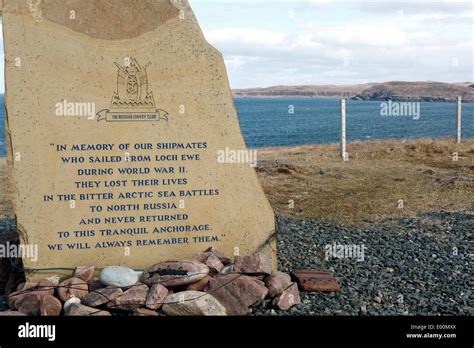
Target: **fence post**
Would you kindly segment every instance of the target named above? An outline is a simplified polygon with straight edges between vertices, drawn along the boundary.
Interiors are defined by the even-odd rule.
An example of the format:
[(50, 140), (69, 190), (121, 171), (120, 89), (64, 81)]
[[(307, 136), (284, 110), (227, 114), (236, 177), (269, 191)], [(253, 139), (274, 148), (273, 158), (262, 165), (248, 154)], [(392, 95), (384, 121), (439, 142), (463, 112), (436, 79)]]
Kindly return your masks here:
[(340, 104), (341, 110), (341, 132), (340, 149), (340, 153), (343, 159), (346, 160), (346, 155), (347, 157), (346, 150), (346, 99), (342, 98), (344, 99), (341, 99), (341, 106)]
[(457, 103), (456, 122), (456, 143), (461, 143), (461, 117), (462, 111), (461, 107), (462, 103), (462, 99), (461, 96), (458, 96), (457, 99)]

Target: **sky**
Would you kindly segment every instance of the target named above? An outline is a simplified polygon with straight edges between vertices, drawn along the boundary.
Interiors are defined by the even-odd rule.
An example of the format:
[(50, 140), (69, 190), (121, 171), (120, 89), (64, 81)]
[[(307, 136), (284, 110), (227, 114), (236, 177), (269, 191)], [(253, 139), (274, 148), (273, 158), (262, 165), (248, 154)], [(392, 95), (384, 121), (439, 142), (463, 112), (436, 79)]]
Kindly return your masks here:
[(415, 81), (437, 81), (450, 82), (473, 81), (474, 40), (473, 33), (473, 1), (397, 1), (375, 0), (370, 1), (288, 0), (189, 0), (207, 40), (223, 53), (229, 74), (230, 83), (233, 88), (262, 87), (274, 85), (317, 84), (350, 84), (398, 80)]
[[(419, 0), (392, 1), (387, 0), (189, 0), (207, 40), (223, 53), (232, 88), (248, 88), (278, 85), (319, 84), (351, 84), (399, 80), (410, 81), (431, 81), (454, 82), (474, 81), (474, 17), (473, 2), (469, 0), (451, 0), (441, 1)], [(3, 92), (3, 40), (2, 45), (0, 92)]]

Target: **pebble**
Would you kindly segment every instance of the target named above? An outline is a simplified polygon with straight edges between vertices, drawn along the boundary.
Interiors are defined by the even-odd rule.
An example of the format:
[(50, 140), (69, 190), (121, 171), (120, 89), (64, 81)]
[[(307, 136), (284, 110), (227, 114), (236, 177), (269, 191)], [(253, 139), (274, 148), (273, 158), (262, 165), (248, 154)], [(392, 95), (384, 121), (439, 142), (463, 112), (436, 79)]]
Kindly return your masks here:
[(105, 286), (113, 286), (122, 288), (129, 287), (137, 283), (139, 278), (137, 272), (132, 269), (126, 267), (118, 266), (108, 266), (103, 269), (100, 274), (99, 278), (101, 283)]
[[(370, 220), (363, 228), (356, 225), (346, 226), (327, 221), (305, 219), (279, 218), (277, 224), (276, 243), (285, 247), (278, 248), (278, 269), (283, 272), (291, 272), (298, 269), (318, 269), (329, 272), (338, 278), (342, 290), (334, 297), (324, 293), (299, 293), (303, 302), (288, 312), (276, 310), (276, 315), (328, 315), (340, 306), (344, 306), (344, 315), (355, 316), (360, 315), (366, 307), (366, 315), (432, 315), (472, 315), (467, 299), (458, 294), (468, 291), (474, 264), (474, 259), (464, 256), (472, 253), (469, 248), (474, 216), (471, 210), (466, 212), (428, 212), (409, 217), (385, 217), (376, 222)], [(359, 262), (350, 258), (325, 260), (324, 246), (336, 242), (347, 244), (364, 244), (366, 248), (364, 262)], [(253, 309), (253, 315), (271, 315), (271, 309), (256, 305)], [(372, 300), (377, 296), (378, 289), (383, 289), (382, 306)], [(457, 247), (458, 256), (452, 256), (453, 244)], [(404, 295), (403, 304), (396, 302), (400, 294)], [(387, 303), (394, 303), (392, 308), (387, 307)], [(394, 268), (394, 273), (390, 272), (389, 268)], [(448, 301), (449, 297), (455, 301)]]
[(379, 304), (382, 303), (382, 298), (380, 296), (376, 296), (373, 298), (374, 302), (379, 303)]

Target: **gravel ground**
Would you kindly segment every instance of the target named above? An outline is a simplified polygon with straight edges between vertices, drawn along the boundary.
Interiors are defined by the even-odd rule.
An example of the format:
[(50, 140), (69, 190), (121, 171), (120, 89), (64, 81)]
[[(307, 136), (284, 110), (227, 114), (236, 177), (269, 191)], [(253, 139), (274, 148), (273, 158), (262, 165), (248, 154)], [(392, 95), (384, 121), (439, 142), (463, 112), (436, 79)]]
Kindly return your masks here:
[[(252, 310), (255, 315), (472, 315), (474, 306), (473, 295), (473, 269), (474, 259), (472, 253), (474, 222), (474, 211), (452, 213), (448, 212), (422, 213), (413, 218), (388, 218), (376, 224), (368, 224), (366, 228), (354, 226), (344, 227), (320, 221), (280, 219), (277, 240), (280, 268), (285, 271), (310, 268), (329, 271), (339, 279), (341, 286), (340, 293), (320, 293), (300, 292), (302, 303), (286, 312), (271, 309), (267, 301)], [(347, 245), (354, 244), (365, 246), (363, 262), (353, 258), (329, 258), (325, 261), (325, 245), (334, 243)], [(381, 299), (381, 304), (374, 301), (377, 296)]]
[[(300, 292), (302, 303), (285, 312), (272, 309), (268, 300), (252, 310), (255, 315), (474, 315), (473, 287), (474, 283), (472, 276), (474, 260), (472, 253), (474, 222), (474, 211), (453, 213), (443, 212), (418, 214), (415, 218), (388, 218), (381, 222), (373, 223), (367, 222), (367, 227), (353, 226), (345, 227), (317, 220), (280, 219), (278, 223), (277, 243), (280, 269), (289, 272), (298, 269), (310, 268), (329, 271), (339, 279), (341, 286), (341, 293), (318, 293)], [(325, 261), (325, 245), (334, 244), (365, 246), (364, 259), (359, 261), (355, 258), (329, 258)], [(8, 309), (5, 300), (0, 283), (0, 310)], [(381, 303), (374, 302), (374, 297), (380, 297)]]

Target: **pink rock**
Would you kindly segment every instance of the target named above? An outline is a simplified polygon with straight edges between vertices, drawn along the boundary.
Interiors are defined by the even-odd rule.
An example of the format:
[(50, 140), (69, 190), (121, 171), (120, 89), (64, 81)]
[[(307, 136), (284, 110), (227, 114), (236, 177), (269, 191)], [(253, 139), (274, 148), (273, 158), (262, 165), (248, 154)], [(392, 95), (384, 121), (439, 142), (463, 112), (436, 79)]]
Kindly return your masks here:
[(45, 296), (54, 294), (54, 284), (50, 281), (46, 279), (43, 279), (38, 282), (29, 282), (23, 283), (18, 286), (18, 291), (11, 293), (8, 297), (9, 301), (9, 305), (11, 309), (18, 309), (25, 297), (29, 294), (33, 294), (39, 296)]
[(210, 276), (206, 276), (206, 277), (200, 280), (199, 281), (188, 285), (186, 289), (188, 291), (203, 291), (209, 282), (209, 281), (211, 278)]
[(40, 301), (39, 312), (41, 316), (59, 316), (61, 312), (62, 306), (61, 302), (56, 298), (53, 296), (48, 296), (41, 296)]
[(285, 289), (289, 287), (292, 283), (290, 275), (279, 271), (273, 271), (270, 275), (265, 278), (265, 284), (269, 291), (268, 296), (272, 298), (276, 296), (281, 294)]
[(231, 259), (221, 252), (216, 249), (215, 250), (212, 246), (205, 251), (211, 253), (217, 257), (218, 257), (221, 262), (225, 265), (227, 265), (231, 263)]
[(213, 254), (210, 254), (205, 263), (209, 268), (211, 272), (215, 273), (219, 273), (224, 267), (223, 263), (222, 263), (218, 257)]
[(234, 265), (235, 269), (235, 272), (245, 274), (270, 274), (272, 271), (272, 267), (270, 261), (267, 256), (261, 253), (256, 253), (249, 256), (236, 256)]
[(248, 276), (239, 274), (229, 274), (227, 275), (219, 275), (214, 278), (211, 278), (205, 291), (215, 297), (226, 309), (229, 315), (245, 315), (249, 312), (249, 307), (260, 303), (266, 296), (268, 291), (263, 282)]
[(164, 302), (165, 299), (168, 295), (168, 289), (160, 284), (153, 284), (147, 294), (146, 299), (145, 306), (150, 309), (153, 310), (157, 310), (161, 307)]
[(309, 269), (305, 269), (301, 270), (292, 271), (292, 275), (298, 284), (301, 290), (305, 291), (316, 292), (336, 292), (340, 291), (340, 286), (338, 280), (333, 276), (329, 273), (317, 270)]
[(18, 309), (18, 311), (25, 314), (30, 316), (34, 316), (39, 315), (40, 305), (40, 300), (41, 296), (37, 294), (33, 293), (28, 293), (30, 294), (26, 294), (21, 303)]
[(79, 266), (75, 269), (73, 277), (78, 278), (86, 282), (88, 282), (92, 280), (94, 276), (95, 270), (95, 266), (91, 265), (82, 265), (84, 266)]
[(81, 302), (85, 305), (91, 307), (95, 307), (111, 302), (123, 294), (122, 288), (117, 288), (112, 286), (95, 290), (89, 293), (83, 298)]
[(213, 252), (208, 251), (212, 249), (207, 249), (209, 250), (203, 253), (196, 254), (192, 257), (193, 261), (195, 261), (204, 264), (208, 266), (211, 272), (215, 273), (219, 273), (224, 267), (224, 265), (219, 256), (216, 255), (222, 255), (223, 260), (229, 260), (223, 254), (213, 249), (212, 248)]
[(289, 309), (293, 306), (297, 304), (301, 303), (300, 297), (299, 294), (298, 285), (295, 283), (293, 283), (279, 295), (273, 299), (272, 304), (276, 307), (282, 310), (287, 310)]
[(205, 264), (208, 258), (211, 254), (210, 252), (202, 252), (204, 253), (200, 253), (193, 255), (192, 260), (197, 262)]
[(41, 296), (51, 295), (52, 296), (54, 295), (55, 285), (51, 280), (47, 279), (41, 279), (38, 283), (37, 285), (36, 292), (38, 294)]
[(39, 283), (37, 282), (22, 282), (24, 283), (20, 283), (17, 288), (17, 291), (20, 291), (28, 289), (34, 287)]
[(88, 284), (84, 280), (77, 278), (72, 277), (60, 283), (57, 288), (57, 296), (60, 300), (64, 302), (70, 298), (75, 297), (81, 299), (87, 295), (89, 291)]
[(132, 311), (137, 308), (145, 306), (147, 296), (149, 289), (147, 285), (141, 283), (137, 283), (124, 292), (116, 298), (113, 302), (108, 302), (107, 307), (112, 309), (115, 308), (119, 309)]

